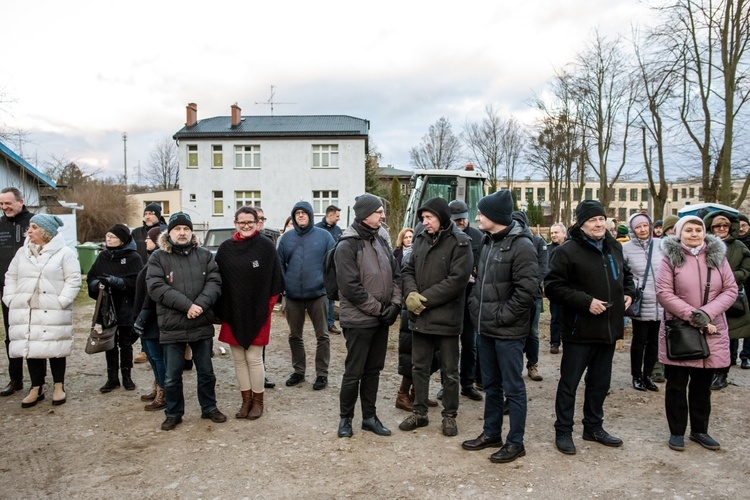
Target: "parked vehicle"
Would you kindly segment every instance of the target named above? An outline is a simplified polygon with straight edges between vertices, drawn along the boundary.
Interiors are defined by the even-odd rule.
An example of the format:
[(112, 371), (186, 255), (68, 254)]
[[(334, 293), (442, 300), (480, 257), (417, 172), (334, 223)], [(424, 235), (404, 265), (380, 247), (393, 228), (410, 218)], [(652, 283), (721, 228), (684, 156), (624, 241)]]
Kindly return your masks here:
[[(234, 227), (225, 227), (221, 228), (214, 228), (207, 231), (204, 239), (203, 246), (215, 254), (222, 242), (232, 237), (236, 230)], [(280, 235), (279, 230), (266, 228), (263, 230), (263, 234), (271, 238), (275, 245)]]

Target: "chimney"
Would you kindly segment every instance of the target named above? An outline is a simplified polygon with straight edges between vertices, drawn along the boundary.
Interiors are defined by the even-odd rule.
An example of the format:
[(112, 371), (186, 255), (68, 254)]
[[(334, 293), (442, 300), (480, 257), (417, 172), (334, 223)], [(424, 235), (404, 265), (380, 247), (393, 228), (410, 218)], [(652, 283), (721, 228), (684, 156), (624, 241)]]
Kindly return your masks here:
[(465, 171), (473, 171), (474, 169), (474, 165), (471, 163), (467, 163), (465, 167)]
[(241, 109), (236, 102), (231, 106), (231, 126), (234, 128), (239, 126), (241, 122)]
[(193, 103), (189, 103), (186, 109), (186, 116), (187, 114), (186, 123), (186, 127), (190, 127), (194, 126), (197, 122), (197, 104)]

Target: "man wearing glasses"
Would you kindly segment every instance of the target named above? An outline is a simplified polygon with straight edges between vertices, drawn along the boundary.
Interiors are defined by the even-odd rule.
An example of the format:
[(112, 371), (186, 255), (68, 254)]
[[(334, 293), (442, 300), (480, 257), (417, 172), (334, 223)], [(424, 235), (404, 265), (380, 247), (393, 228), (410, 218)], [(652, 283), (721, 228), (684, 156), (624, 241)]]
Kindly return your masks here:
[(324, 389), (328, 384), (328, 370), (330, 358), (330, 342), (327, 329), (327, 320), (328, 300), (325, 287), (323, 266), (325, 253), (335, 245), (333, 238), (326, 230), (313, 226), (313, 206), (304, 200), (295, 204), (291, 212), (294, 230), (285, 231), (279, 241), (278, 251), (285, 280), (286, 314), (290, 330), (289, 341), (291, 352), (293, 372), (286, 382), (286, 386), (296, 386), (305, 379), (306, 361), (303, 333), (306, 311), (313, 324), (317, 341), (315, 368), (316, 368), (316, 379), (313, 386), (314, 391)]

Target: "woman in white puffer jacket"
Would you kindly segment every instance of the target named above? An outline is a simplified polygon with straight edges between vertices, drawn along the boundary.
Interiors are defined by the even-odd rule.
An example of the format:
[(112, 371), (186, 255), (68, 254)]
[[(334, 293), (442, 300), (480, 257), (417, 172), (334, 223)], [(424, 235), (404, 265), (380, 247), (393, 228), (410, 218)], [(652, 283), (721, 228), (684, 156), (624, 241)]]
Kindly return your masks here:
[(10, 310), (9, 319), (10, 357), (26, 359), (32, 387), (28, 395), (22, 402), (22, 408), (29, 408), (44, 399), (43, 385), (46, 374), (46, 359), (49, 359), (54, 383), (53, 405), (63, 404), (66, 400), (64, 389), (64, 378), (67, 356), (71, 354), (73, 341), (73, 304), (81, 285), (80, 265), (75, 251), (68, 247), (62, 234), (58, 234), (58, 228), (64, 224), (55, 215), (37, 214), (31, 218), (25, 245), (15, 255), (6, 274), (3, 300)]

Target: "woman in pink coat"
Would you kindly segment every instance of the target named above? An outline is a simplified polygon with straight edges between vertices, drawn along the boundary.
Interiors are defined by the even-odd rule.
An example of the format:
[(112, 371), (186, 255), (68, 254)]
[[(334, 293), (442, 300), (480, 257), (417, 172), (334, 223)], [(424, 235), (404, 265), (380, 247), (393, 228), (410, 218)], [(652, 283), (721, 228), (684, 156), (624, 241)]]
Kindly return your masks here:
[[(662, 247), (664, 257), (656, 278), (656, 290), (657, 300), (665, 309), (665, 320), (677, 318), (690, 322), (695, 327), (702, 328), (710, 350), (710, 356), (705, 359), (682, 361), (671, 360), (667, 357), (664, 321), (661, 325), (659, 337), (659, 359), (665, 366), (666, 385), (665, 404), (667, 419), (671, 434), (668, 444), (671, 449), (678, 451), (684, 450), (684, 436), (689, 415), (691, 431), (690, 439), (711, 450), (718, 450), (721, 446), (707, 434), (711, 405), (711, 383), (714, 369), (728, 366), (730, 357), (728, 327), (724, 313), (737, 298), (737, 286), (731, 268), (725, 257), (726, 247), (722, 241), (711, 235), (707, 235), (703, 221), (694, 215), (679, 219), (675, 227), (676, 234), (663, 240)], [(711, 270), (708, 302), (702, 306), (709, 268)]]

